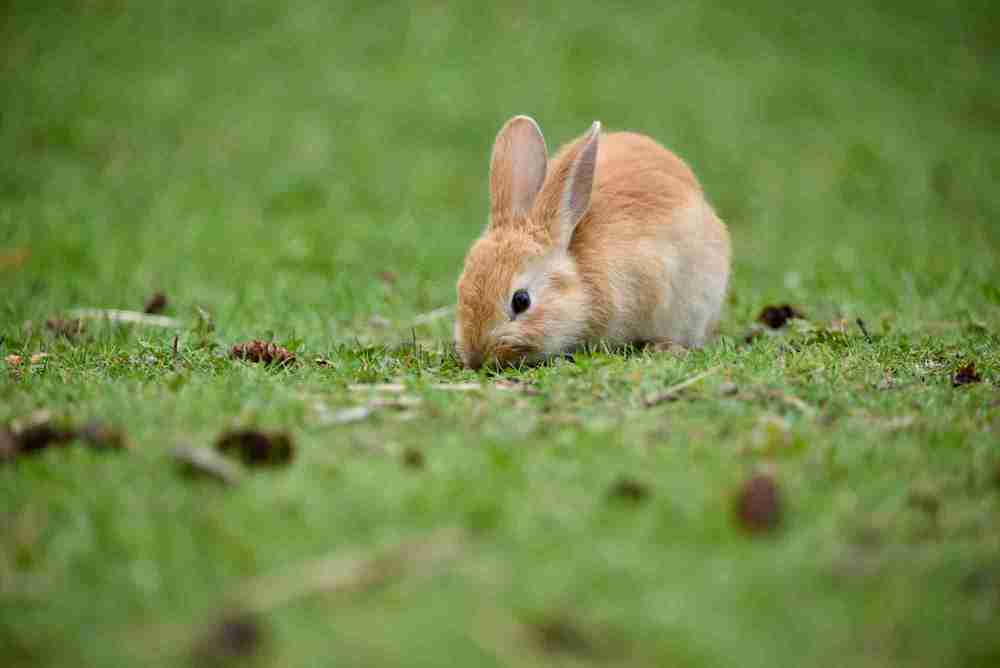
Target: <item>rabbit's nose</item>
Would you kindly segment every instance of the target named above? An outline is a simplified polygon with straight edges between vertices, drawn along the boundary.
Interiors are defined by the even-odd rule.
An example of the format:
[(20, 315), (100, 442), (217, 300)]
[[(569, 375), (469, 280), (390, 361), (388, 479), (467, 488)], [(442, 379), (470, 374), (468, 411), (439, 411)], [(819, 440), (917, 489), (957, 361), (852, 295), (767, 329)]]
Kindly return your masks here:
[(471, 352), (467, 354), (465, 361), (466, 366), (473, 370), (477, 370), (481, 368), (483, 364), (484, 358), (483, 354), (479, 352)]

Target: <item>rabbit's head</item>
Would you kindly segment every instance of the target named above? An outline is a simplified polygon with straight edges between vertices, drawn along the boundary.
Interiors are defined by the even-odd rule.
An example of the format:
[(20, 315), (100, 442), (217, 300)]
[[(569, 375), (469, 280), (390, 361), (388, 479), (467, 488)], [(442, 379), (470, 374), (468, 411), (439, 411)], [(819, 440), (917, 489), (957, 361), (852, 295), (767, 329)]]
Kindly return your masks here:
[(468, 252), (458, 286), (458, 302), (455, 335), (457, 349), (465, 366), (476, 369), (485, 364), (513, 365), (536, 362), (573, 350), (586, 338), (591, 306), (586, 283), (569, 251), (575, 227), (588, 211), (596, 161), (601, 124), (595, 122), (589, 132), (568, 148), (571, 159), (559, 162), (560, 168), (549, 175), (545, 141), (536, 123), (530, 117), (518, 116), (507, 122), (497, 136), (492, 153), (490, 172), (491, 213), (488, 227)]

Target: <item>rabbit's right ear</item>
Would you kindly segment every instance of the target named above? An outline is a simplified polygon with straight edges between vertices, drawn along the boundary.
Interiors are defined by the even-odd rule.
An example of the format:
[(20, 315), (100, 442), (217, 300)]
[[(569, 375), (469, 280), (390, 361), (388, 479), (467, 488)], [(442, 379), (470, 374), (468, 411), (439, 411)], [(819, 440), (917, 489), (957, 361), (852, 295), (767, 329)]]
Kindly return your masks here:
[(491, 225), (496, 225), (515, 216), (522, 215), (529, 211), (545, 179), (547, 168), (547, 152), (543, 136), (536, 122), (528, 116), (517, 116), (508, 121), (499, 132), (494, 144), (490, 169)]

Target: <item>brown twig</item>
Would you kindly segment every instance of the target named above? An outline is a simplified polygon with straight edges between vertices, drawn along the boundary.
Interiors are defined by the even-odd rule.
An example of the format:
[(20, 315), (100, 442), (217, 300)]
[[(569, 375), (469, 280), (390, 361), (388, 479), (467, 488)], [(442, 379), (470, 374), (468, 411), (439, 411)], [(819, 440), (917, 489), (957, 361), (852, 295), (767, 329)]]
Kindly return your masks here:
[(722, 366), (717, 366), (709, 369), (667, 388), (667, 389), (645, 398), (643, 402), (645, 407), (652, 407), (662, 403), (675, 400), (680, 392), (685, 389), (718, 372)]
[(815, 408), (796, 396), (777, 390), (768, 390), (767, 396), (780, 401), (799, 410), (801, 412), (809, 416), (814, 416), (817, 411)]
[(426, 313), (420, 314), (415, 317), (412, 322), (414, 326), (427, 324), (449, 316), (454, 310), (454, 306), (449, 305), (434, 309)]
[(227, 485), (235, 485), (240, 481), (241, 477), (240, 471), (226, 459), (209, 448), (197, 448), (189, 446), (179, 446), (170, 453), (172, 458), (178, 463), (185, 472), (194, 475), (198, 475), (214, 479)]
[(264, 613), (305, 598), (321, 594), (334, 595), (370, 589), (405, 575), (425, 572), (440, 563), (457, 557), (461, 544), (461, 533), (458, 529), (447, 528), (434, 531), (427, 535), (402, 542), (374, 556), (331, 556), (283, 568), (280, 574), (258, 578), (246, 583), (236, 595), (243, 609), (259, 613)]
[(73, 317), (81, 319), (94, 319), (145, 325), (167, 328), (178, 328), (183, 325), (179, 319), (158, 315), (152, 315), (134, 311), (111, 309), (80, 308), (71, 310), (69, 314)]
[(856, 318), (856, 323), (860, 329), (867, 343), (871, 344), (873, 342), (864, 322), (860, 317)]

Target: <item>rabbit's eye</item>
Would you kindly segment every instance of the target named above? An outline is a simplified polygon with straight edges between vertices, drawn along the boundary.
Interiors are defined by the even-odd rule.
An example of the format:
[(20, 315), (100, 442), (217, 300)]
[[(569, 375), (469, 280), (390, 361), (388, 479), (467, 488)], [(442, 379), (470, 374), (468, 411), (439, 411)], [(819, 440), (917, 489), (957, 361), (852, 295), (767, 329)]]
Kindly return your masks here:
[(523, 289), (519, 289), (513, 294), (511, 302), (511, 307), (515, 315), (525, 312), (530, 307), (531, 301), (530, 297), (527, 291)]

